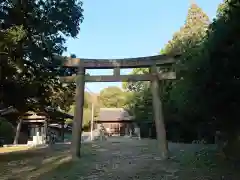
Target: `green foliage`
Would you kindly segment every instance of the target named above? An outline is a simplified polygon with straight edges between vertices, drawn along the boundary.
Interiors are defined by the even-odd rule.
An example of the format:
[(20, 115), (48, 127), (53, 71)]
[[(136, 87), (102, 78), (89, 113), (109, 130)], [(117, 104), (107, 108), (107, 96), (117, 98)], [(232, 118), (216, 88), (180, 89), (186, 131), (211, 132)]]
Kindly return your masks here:
[(209, 115), (210, 110), (208, 104), (206, 104), (206, 95), (202, 92), (205, 87), (204, 81), (208, 78), (207, 66), (205, 57), (199, 57), (206, 51), (202, 45), (207, 33), (207, 29), (209, 25), (209, 20), (205, 13), (203, 13), (199, 7), (195, 4), (193, 4), (188, 11), (188, 15), (186, 21), (184, 25), (165, 48), (165, 52), (172, 53), (177, 52), (182, 54), (181, 58), (177, 62), (174, 66), (174, 70), (176, 70), (178, 79), (173, 82), (169, 82), (164, 84), (162, 95), (164, 104), (165, 116), (168, 121), (181, 121), (181, 124), (185, 124), (185, 127), (189, 126), (188, 131), (191, 129), (192, 133), (196, 132), (199, 139), (200, 132), (203, 131), (202, 126), (205, 126), (205, 130), (206, 129), (210, 128), (208, 123), (211, 118)]
[[(239, 130), (240, 124), (238, 120), (239, 115), (240, 101), (238, 94), (240, 90), (240, 65), (238, 59), (240, 56), (240, 38), (239, 34), (240, 26), (238, 19), (240, 15), (240, 5), (239, 1), (233, 0), (227, 0), (219, 6), (216, 19), (210, 24), (207, 17), (195, 3), (189, 9), (186, 22), (179, 32), (175, 33), (172, 39), (161, 52), (168, 53), (181, 53), (182, 55), (173, 68), (177, 73), (177, 80), (172, 82), (162, 81), (161, 83), (162, 87), (159, 91), (163, 102), (166, 123), (169, 131), (172, 122), (179, 122), (179, 127), (182, 131), (179, 136), (186, 138), (190, 136), (200, 139), (203, 133), (206, 137), (206, 130), (213, 135), (217, 129), (226, 133), (229, 141), (229, 146), (236, 143), (230, 143), (239, 136)], [(147, 108), (146, 100), (150, 98), (150, 93), (144, 93), (139, 96), (147, 96), (143, 98), (139, 98), (136, 94), (135, 99), (130, 101), (131, 109), (138, 109), (134, 113), (144, 118), (145, 115), (143, 110)], [(137, 89), (142, 86), (135, 83)], [(189, 133), (183, 137), (184, 131)], [(194, 133), (199, 135), (195, 137)], [(230, 149), (234, 149), (232, 146)]]
[[(124, 82), (122, 86), (123, 88), (124, 89), (128, 91), (135, 92), (145, 91), (143, 90), (146, 89), (149, 85), (149, 83), (148, 82), (144, 82), (138, 81), (140, 82)], [(132, 72), (130, 73), (134, 75), (137, 74), (145, 74), (149, 72), (148, 68), (134, 68)]]
[[(91, 94), (87, 92), (85, 92), (84, 102), (83, 117), (83, 127), (89, 127), (91, 119), (92, 119), (92, 102), (94, 105), (94, 118), (98, 115), (99, 109), (98, 101), (96, 101), (94, 94)], [(76, 104), (74, 104), (70, 106), (70, 111), (69, 109), (68, 114), (74, 115), (75, 105)], [(67, 123), (69, 124), (72, 123), (72, 119), (67, 119), (66, 122)]]
[(66, 37), (76, 37), (80, 30), (79, 25), (83, 21), (82, 8), (82, 2), (77, 0), (59, 1), (50, 0), (50, 1), (39, 0), (25, 1), (0, 1), (0, 20), (1, 24), (0, 35), (0, 70), (1, 74), (0, 95), (0, 102), (8, 105), (12, 105), (20, 111), (25, 111), (29, 109), (41, 109), (46, 106), (59, 107), (64, 110), (68, 110), (73, 101), (75, 84), (64, 84), (59, 81), (57, 72), (55, 68), (60, 62), (52, 57), (55, 55), (61, 55), (66, 49), (64, 45)]
[(99, 102), (101, 107), (112, 108), (119, 108), (124, 106), (126, 101), (126, 97), (124, 92), (119, 88), (114, 86), (111, 86), (104, 89), (100, 92), (99, 98)]
[(89, 127), (92, 117), (92, 109), (86, 108), (84, 110), (83, 118), (84, 116), (83, 127)]
[(0, 118), (0, 137), (4, 139), (4, 144), (12, 143), (13, 141), (13, 140), (15, 133), (14, 128), (10, 122), (9, 122), (5, 119), (1, 117)]
[(210, 26), (207, 38), (203, 45), (208, 50), (205, 56), (208, 58), (208, 62), (209, 72), (210, 76), (205, 83), (210, 87), (205, 89), (208, 98), (208, 102), (211, 108), (212, 114), (222, 126), (220, 126), (229, 132), (234, 132), (239, 131), (239, 124), (238, 120), (239, 115), (240, 99), (237, 95), (240, 89), (240, 83), (239, 79), (240, 75), (240, 65), (238, 59), (240, 55), (240, 40), (239, 32), (240, 28), (240, 24), (238, 22), (238, 18), (240, 14), (240, 5), (239, 1), (229, 0), (224, 2), (220, 7), (218, 18)]
[[(161, 52), (165, 54), (182, 54), (181, 58), (177, 62), (171, 69), (159, 68), (159, 71), (173, 70), (177, 72), (177, 80), (172, 81), (164, 80), (160, 81), (160, 86), (159, 93), (163, 102), (163, 105), (166, 123), (169, 131), (171, 122), (177, 122), (186, 123), (181, 127), (190, 126), (188, 119), (194, 119), (198, 121), (197, 117), (205, 111), (198, 106), (201, 101), (201, 96), (196, 96), (196, 92), (200, 92), (201, 88), (199, 88), (193, 79), (196, 75), (195, 71), (198, 66), (196, 63), (199, 59), (193, 58), (199, 55), (201, 48), (202, 50), (201, 44), (206, 34), (206, 32), (210, 22), (207, 16), (196, 4), (192, 4), (188, 11), (188, 14), (185, 23), (178, 32), (175, 33), (172, 38)], [(134, 100), (129, 101), (131, 109), (135, 109), (134, 113), (136, 118), (141, 121), (153, 121), (152, 110), (152, 98), (148, 83), (142, 82), (137, 82), (139, 83), (130, 84), (126, 86), (129, 91), (141, 92), (141, 95), (135, 93)], [(185, 128), (194, 130), (195, 132), (197, 127), (193, 127), (193, 122), (190, 128)], [(195, 126), (199, 126), (197, 122)], [(145, 96), (141, 98), (138, 96)]]
[(197, 45), (203, 36), (204, 36), (210, 22), (208, 17), (196, 4), (192, 4), (189, 9), (188, 12), (186, 20), (184, 26), (180, 28), (180, 31), (176, 32), (173, 36), (172, 40), (170, 40), (166, 46), (163, 51), (166, 53), (181, 53), (179, 54), (185, 53), (185, 52), (189, 47)]

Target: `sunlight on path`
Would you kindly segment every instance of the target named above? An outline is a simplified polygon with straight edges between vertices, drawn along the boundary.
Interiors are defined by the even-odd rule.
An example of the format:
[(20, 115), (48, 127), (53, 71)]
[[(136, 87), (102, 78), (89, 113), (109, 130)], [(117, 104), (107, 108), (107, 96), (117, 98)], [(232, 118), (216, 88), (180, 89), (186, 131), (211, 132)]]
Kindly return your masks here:
[[(81, 160), (74, 162), (69, 162), (61, 165), (56, 169), (41, 176), (39, 176), (38, 180), (53, 179), (63, 180), (64, 179), (73, 180), (77, 179), (94, 180), (92, 179), (101, 180), (125, 180), (129, 179), (152, 180), (175, 180), (173, 179), (186, 180), (198, 179), (207, 180), (210, 178), (212, 180), (219, 180), (223, 175), (234, 180), (239, 180), (240, 175), (235, 177), (223, 174), (227, 171), (217, 169), (212, 165), (205, 153), (206, 148), (205, 145), (190, 145), (169, 143), (169, 147), (171, 150), (171, 158), (166, 161), (161, 161), (155, 140), (142, 140), (120, 137), (111, 137), (107, 141), (99, 142), (95, 142), (95, 144), (89, 144), (82, 156)], [(199, 154), (204, 157), (199, 161)], [(212, 148), (211, 145), (209, 150)]]
[(0, 147), (0, 154), (5, 153), (13, 152), (17, 151), (21, 151), (30, 149), (32, 147), (26, 146), (14, 146), (10, 147)]
[(169, 147), (171, 151), (171, 156), (169, 160), (165, 161), (161, 161), (155, 140), (140, 140), (121, 137), (113, 137), (104, 142), (97, 141), (93, 143), (87, 143), (82, 145), (82, 156), (80, 160), (72, 161), (69, 155), (69, 146), (60, 147), (50, 150), (50, 149), (40, 156), (27, 158), (20, 161), (15, 161), (0, 164), (5, 173), (1, 172), (1, 180), (13, 179), (22, 180), (49, 180), (53, 179), (62, 180), (78, 180), (82, 179), (87, 180), (125, 180), (129, 179), (152, 180), (172, 180), (176, 179), (181, 180), (191, 180), (195, 179), (208, 180), (218, 180), (224, 177), (234, 180), (240, 180), (239, 175), (229, 171), (226, 175), (226, 169), (217, 167), (214, 162), (206, 152), (208, 152), (206, 145), (190, 145), (169, 143)]

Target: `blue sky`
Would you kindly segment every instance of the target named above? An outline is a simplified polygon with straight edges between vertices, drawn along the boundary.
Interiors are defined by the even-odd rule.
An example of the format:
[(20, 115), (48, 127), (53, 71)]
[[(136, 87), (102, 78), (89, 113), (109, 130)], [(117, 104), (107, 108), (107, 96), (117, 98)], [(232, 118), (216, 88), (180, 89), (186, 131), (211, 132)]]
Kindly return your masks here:
[[(173, 33), (179, 30), (179, 29), (184, 23), (191, 0), (100, 0), (83, 0), (84, 20), (80, 26), (81, 30), (77, 39), (68, 39), (66, 44), (68, 49), (65, 55), (76, 54), (77, 57), (82, 58), (122, 58), (155, 55), (159, 53), (161, 48), (172, 38)], [(224, 0), (195, 0), (195, 1), (211, 19), (214, 18), (218, 5)], [(86, 88), (93, 92), (97, 92), (109, 86), (117, 86), (121, 87), (121, 83), (106, 83), (103, 82), (99, 83), (87, 83)], [(92, 70), (88, 73), (98, 75), (108, 75), (112, 73), (112, 70)], [(129, 68), (121, 72), (123, 74), (130, 73)]]

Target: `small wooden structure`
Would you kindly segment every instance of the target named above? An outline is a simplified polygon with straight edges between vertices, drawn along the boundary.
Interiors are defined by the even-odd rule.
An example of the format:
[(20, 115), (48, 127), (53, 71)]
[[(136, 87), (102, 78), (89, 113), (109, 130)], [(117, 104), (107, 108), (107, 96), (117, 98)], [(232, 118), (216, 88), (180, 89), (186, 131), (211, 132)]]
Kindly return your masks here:
[(0, 108), (0, 116), (4, 116), (8, 114), (15, 113), (19, 112), (13, 107), (11, 105), (10, 107), (4, 108)]
[[(139, 57), (135, 58), (115, 59), (85, 59), (73, 58), (55, 57), (63, 60), (65, 67), (72, 69), (77, 69), (78, 73), (74, 76), (62, 77), (62, 81), (67, 82), (71, 82), (76, 81), (77, 86), (76, 89), (76, 102), (73, 125), (72, 137), (72, 149), (71, 149), (73, 157), (80, 157), (81, 138), (83, 117), (84, 93), (85, 86), (85, 82), (103, 82), (136, 81), (151, 81), (151, 89), (153, 97), (153, 106), (155, 123), (156, 125), (157, 137), (159, 144), (161, 150), (162, 158), (167, 158), (168, 149), (167, 147), (166, 134), (163, 115), (162, 111), (162, 107), (159, 95), (159, 80), (171, 80), (176, 78), (175, 72), (160, 72), (157, 67), (162, 66), (170, 66), (175, 62), (179, 55), (155, 55), (157, 56)], [(129, 75), (120, 75), (120, 68), (149, 68), (149, 73), (145, 74)], [(95, 76), (90, 76), (85, 74), (86, 69), (113, 69), (114, 71), (113, 75)]]
[(66, 125), (65, 124), (65, 119), (73, 119), (73, 116), (56, 109), (48, 107), (44, 111), (40, 112), (29, 111), (20, 116), (20, 115), (19, 111), (15, 108), (11, 106), (9, 107), (4, 107), (1, 103), (0, 108), (0, 116), (5, 117), (17, 130), (19, 127), (19, 137), (16, 141), (16, 143), (26, 144), (28, 141), (32, 141), (34, 135), (35, 137), (37, 133), (40, 136), (44, 136), (44, 140), (46, 140), (47, 132), (48, 131), (52, 132), (56, 135), (58, 139), (63, 141), (64, 139), (64, 132), (68, 131), (66, 132), (72, 131), (72, 128)]
[(33, 137), (37, 135), (37, 134), (41, 137), (43, 137), (45, 143), (46, 143), (47, 135), (47, 117), (46, 113), (41, 112), (37, 113), (32, 111), (28, 111), (22, 116), (18, 118), (20, 119), (19, 124), (20, 122), (22, 123), (20, 128), (21, 130), (19, 131), (23, 131), (27, 132), (28, 141), (26, 143), (33, 141)]
[(47, 133), (50, 132), (54, 133), (59, 140), (60, 138), (63, 142), (64, 140), (64, 133), (66, 128), (65, 125), (65, 119), (69, 118), (70, 120), (74, 117), (70, 115), (54, 109), (49, 108), (44, 112), (35, 112), (31, 111), (27, 112), (22, 116), (20, 117), (22, 121), (22, 125), (23, 129), (27, 128), (28, 136), (28, 140), (32, 141), (34, 136), (38, 135), (37, 134), (43, 138), (46, 144), (47, 137)]
[(132, 127), (132, 122), (133, 124), (132, 118), (125, 109), (121, 108), (100, 108), (99, 116), (98, 116), (97, 120), (94, 121), (94, 123), (98, 125), (98, 126), (103, 125), (104, 128), (110, 130), (112, 134), (127, 135), (129, 135), (130, 130)]

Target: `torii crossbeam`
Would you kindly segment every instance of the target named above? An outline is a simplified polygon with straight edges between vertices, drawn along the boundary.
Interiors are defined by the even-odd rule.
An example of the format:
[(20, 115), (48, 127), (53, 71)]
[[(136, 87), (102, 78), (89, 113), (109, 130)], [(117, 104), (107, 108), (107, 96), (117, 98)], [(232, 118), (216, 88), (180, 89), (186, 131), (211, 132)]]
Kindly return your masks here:
[[(175, 72), (171, 72), (163, 73), (157, 71), (157, 67), (162, 66), (168, 66), (174, 64), (180, 55), (156, 55), (158, 56), (139, 57), (135, 58), (115, 59), (92, 59), (70, 58), (65, 58), (63, 66), (73, 68), (78, 68), (78, 74), (73, 76), (61, 77), (61, 81), (70, 82), (76, 81), (76, 103), (74, 115), (72, 135), (72, 139), (71, 152), (73, 157), (79, 158), (80, 156), (81, 140), (83, 116), (84, 90), (85, 86), (85, 82), (108, 82), (131, 81), (151, 81), (151, 89), (153, 97), (153, 102), (154, 116), (157, 134), (157, 138), (159, 142), (159, 146), (162, 154), (163, 159), (167, 158), (168, 151), (164, 121), (162, 106), (159, 95), (159, 80), (174, 79), (176, 78)], [(120, 75), (120, 68), (149, 68), (150, 70), (148, 74), (130, 75)], [(86, 69), (114, 69), (114, 74), (107, 76), (91, 76), (85, 74)]]

